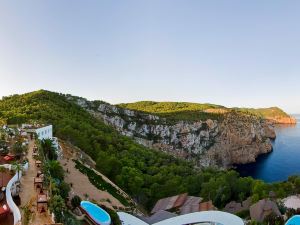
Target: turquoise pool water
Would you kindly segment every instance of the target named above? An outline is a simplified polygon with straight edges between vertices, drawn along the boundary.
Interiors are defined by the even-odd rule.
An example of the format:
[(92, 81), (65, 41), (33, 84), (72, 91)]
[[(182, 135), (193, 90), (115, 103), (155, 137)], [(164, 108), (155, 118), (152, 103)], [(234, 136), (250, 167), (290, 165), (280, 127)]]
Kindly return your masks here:
[(287, 221), (286, 225), (300, 225), (300, 215), (295, 215), (297, 216), (294, 216)]
[(92, 203), (88, 201), (82, 201), (80, 205), (89, 215), (97, 224), (102, 225), (110, 225), (111, 223), (111, 219), (108, 213), (104, 210), (95, 204)]

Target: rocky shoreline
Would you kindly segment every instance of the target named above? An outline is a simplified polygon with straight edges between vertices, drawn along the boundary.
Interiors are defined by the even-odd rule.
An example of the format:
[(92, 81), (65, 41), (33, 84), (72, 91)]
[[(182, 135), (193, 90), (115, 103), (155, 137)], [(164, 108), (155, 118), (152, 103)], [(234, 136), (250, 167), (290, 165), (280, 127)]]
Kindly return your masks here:
[(96, 104), (83, 99), (77, 99), (76, 103), (88, 111), (94, 116), (102, 120), (107, 124), (113, 127), (123, 135), (131, 137), (137, 142), (147, 147), (157, 149), (178, 157), (195, 161), (199, 167), (203, 167), (214, 166), (220, 168), (230, 168), (236, 164), (245, 164), (255, 162), (259, 155), (271, 152), (273, 148), (271, 141), (277, 137), (274, 128), (274, 124), (281, 123), (294, 123), (297, 121), (293, 118), (267, 118), (267, 120), (260, 119), (256, 116), (242, 113), (243, 112), (231, 111), (224, 114), (224, 118), (219, 121), (209, 119), (205, 121), (196, 121), (194, 122), (180, 121), (174, 124), (168, 124), (166, 119), (150, 114), (140, 112), (126, 109), (105, 103)]

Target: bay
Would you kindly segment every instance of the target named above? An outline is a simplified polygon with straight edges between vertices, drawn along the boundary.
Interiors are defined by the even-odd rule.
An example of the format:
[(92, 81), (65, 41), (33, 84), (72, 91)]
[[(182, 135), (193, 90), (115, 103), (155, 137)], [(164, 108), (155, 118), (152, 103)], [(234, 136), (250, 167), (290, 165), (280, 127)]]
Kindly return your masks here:
[(238, 165), (236, 169), (242, 176), (250, 176), (256, 179), (260, 179), (269, 182), (283, 181), (288, 179), (287, 178), (292, 175), (300, 175), (300, 125), (299, 123), (300, 119), (300, 115), (294, 115), (298, 122), (296, 125), (276, 125), (275, 129), (277, 137), (273, 142), (273, 150), (272, 152), (258, 157), (255, 163), (252, 163), (244, 165)]

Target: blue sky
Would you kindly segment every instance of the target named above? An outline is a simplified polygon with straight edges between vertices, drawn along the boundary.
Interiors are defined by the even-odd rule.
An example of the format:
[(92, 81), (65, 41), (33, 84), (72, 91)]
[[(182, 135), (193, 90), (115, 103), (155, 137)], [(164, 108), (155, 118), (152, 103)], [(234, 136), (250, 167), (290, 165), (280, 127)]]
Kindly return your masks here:
[(99, 0), (80, 1), (52, 0), (0, 1), (0, 6), (0, 96), (26, 92), (40, 89), (44, 89), (77, 95), (92, 99), (101, 99), (112, 103), (129, 102), (142, 100), (208, 102), (230, 106), (265, 107), (276, 105), (291, 113), (300, 112), (299, 90), (300, 74), (300, 1), (273, 1), (195, 0), (121, 0), (117, 1)]

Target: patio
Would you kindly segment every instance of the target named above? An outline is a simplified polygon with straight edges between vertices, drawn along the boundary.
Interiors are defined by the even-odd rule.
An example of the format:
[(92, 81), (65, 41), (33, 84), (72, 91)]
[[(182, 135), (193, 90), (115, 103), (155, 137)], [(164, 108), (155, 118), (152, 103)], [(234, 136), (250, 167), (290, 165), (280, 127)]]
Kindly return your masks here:
[[(5, 171), (7, 172), (1, 173), (0, 171), (0, 188), (5, 187), (6, 187), (9, 181), (13, 176), (9, 170)], [(2, 179), (3, 177), (3, 181)]]
[[(0, 224), (3, 225), (13, 225), (14, 220), (13, 215), (10, 211), (9, 213), (0, 215)], [(0, 208), (1, 208), (5, 205), (7, 205), (5, 194), (4, 192), (3, 195), (4, 193), (2, 201), (0, 203)]]

